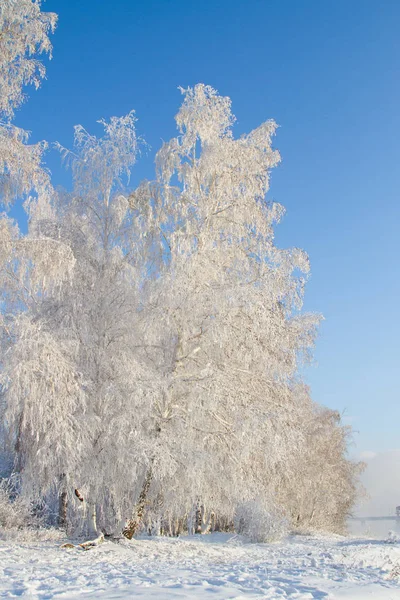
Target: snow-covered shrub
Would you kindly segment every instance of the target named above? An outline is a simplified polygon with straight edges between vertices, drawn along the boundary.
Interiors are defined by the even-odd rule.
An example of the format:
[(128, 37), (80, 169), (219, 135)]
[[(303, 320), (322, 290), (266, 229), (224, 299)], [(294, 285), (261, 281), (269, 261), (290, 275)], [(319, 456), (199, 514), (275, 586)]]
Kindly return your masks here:
[(33, 514), (32, 506), (30, 502), (17, 494), (15, 482), (13, 478), (8, 478), (0, 481), (0, 531), (5, 530), (18, 530), (29, 527), (34, 527), (39, 525), (39, 518)]
[(236, 508), (234, 520), (235, 532), (248, 538), (251, 542), (258, 543), (274, 541), (283, 537), (288, 531), (288, 523), (273, 503), (267, 503), (260, 500), (251, 500), (241, 504)]
[(61, 539), (65, 536), (64, 532), (53, 527), (45, 527), (43, 517), (43, 506), (35, 504), (18, 494), (18, 477), (11, 476), (0, 480), (0, 540), (32, 542), (47, 541), (57, 541)]
[(388, 536), (385, 541), (387, 543), (393, 544), (400, 543), (400, 535), (392, 530), (388, 532)]
[(0, 540), (12, 542), (19, 542), (32, 543), (48, 541), (58, 542), (65, 540), (65, 532), (62, 531), (54, 527), (41, 527), (37, 528), (24, 528), (18, 529), (14, 528), (10, 529), (0, 529)]

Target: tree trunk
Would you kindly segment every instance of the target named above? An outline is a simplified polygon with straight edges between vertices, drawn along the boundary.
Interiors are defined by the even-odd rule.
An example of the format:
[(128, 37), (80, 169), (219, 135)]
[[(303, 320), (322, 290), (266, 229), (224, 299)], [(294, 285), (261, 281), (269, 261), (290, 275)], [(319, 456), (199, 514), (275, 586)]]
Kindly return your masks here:
[(147, 471), (139, 497), (133, 515), (132, 519), (129, 519), (125, 526), (123, 530), (123, 534), (127, 539), (131, 540), (137, 531), (141, 523), (143, 516), (148, 493), (151, 483), (153, 477), (152, 468), (150, 467)]
[(206, 516), (206, 512), (204, 508), (204, 512), (202, 521), (201, 532), (202, 534), (206, 534), (210, 533), (210, 531), (214, 529), (215, 525), (215, 513), (212, 511), (209, 512), (207, 519), (205, 518)]
[(96, 504), (94, 503), (88, 505), (87, 516), (87, 527), (89, 536), (95, 536), (98, 534), (97, 527), (97, 521)]
[(64, 489), (64, 491), (62, 491), (59, 497), (59, 502), (58, 523), (59, 527), (64, 528), (66, 528), (67, 524), (67, 508), (68, 504), (67, 497), (67, 493)]
[(22, 452), (22, 424), (24, 415), (22, 411), (18, 420), (17, 434), (14, 448), (16, 456), (16, 471), (21, 472), (23, 467)]
[(60, 528), (66, 529), (67, 523), (67, 515), (68, 497), (66, 489), (66, 476), (63, 472), (59, 477), (59, 483), (60, 481), (59, 490), (58, 517), (57, 521)]
[(213, 511), (209, 511), (208, 518), (206, 518), (206, 506), (198, 499), (195, 510), (195, 522), (194, 533), (199, 534), (204, 534), (208, 533), (214, 525), (215, 515)]
[(195, 514), (195, 529), (194, 533), (197, 534), (201, 534), (202, 530), (203, 509), (203, 508), (200, 503), (199, 499), (197, 502)]
[(97, 521), (97, 516), (96, 503), (87, 502), (79, 490), (75, 488), (75, 495), (80, 502), (81, 520), (81, 530), (80, 534), (91, 536), (98, 536)]

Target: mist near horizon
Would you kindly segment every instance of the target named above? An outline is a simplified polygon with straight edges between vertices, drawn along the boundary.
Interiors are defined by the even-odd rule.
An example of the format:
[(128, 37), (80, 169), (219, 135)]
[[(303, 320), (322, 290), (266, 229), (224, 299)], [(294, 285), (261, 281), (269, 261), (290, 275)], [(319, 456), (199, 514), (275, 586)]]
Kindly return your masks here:
[[(360, 458), (366, 462), (366, 468), (361, 477), (361, 482), (365, 489), (366, 494), (358, 503), (354, 510), (354, 515), (361, 517), (373, 517), (394, 516), (396, 512), (396, 507), (400, 505), (400, 448), (380, 453), (364, 453)], [(350, 521), (349, 527), (351, 534), (387, 538), (390, 530), (400, 535), (400, 523), (395, 521), (367, 521), (363, 523), (355, 521)]]

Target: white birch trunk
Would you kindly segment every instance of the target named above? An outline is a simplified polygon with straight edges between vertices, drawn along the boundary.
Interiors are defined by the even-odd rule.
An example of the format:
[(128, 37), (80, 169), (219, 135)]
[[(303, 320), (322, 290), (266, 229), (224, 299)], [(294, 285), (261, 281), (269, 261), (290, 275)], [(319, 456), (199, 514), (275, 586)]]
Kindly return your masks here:
[(96, 504), (94, 503), (92, 504), (88, 504), (87, 509), (87, 528), (89, 537), (94, 537), (98, 535), (97, 524), (97, 519)]

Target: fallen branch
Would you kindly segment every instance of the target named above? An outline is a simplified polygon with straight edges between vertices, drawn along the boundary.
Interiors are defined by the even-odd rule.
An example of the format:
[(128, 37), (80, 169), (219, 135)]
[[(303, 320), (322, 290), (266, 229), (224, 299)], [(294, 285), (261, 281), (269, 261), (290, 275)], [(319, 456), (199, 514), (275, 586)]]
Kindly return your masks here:
[(77, 545), (70, 543), (66, 543), (59, 547), (63, 549), (80, 548), (86, 551), (90, 549), (99, 545), (105, 541), (104, 535), (102, 532), (98, 537), (92, 540), (89, 540)]

